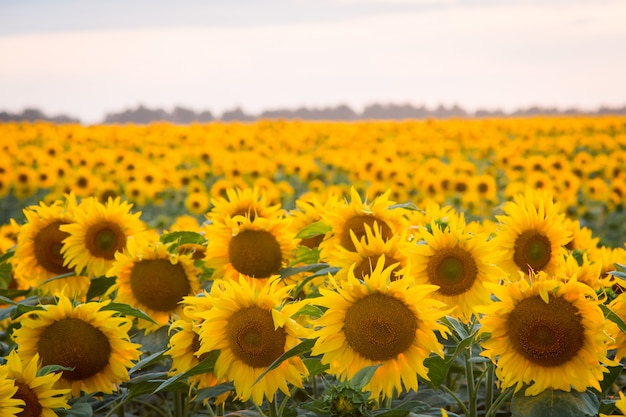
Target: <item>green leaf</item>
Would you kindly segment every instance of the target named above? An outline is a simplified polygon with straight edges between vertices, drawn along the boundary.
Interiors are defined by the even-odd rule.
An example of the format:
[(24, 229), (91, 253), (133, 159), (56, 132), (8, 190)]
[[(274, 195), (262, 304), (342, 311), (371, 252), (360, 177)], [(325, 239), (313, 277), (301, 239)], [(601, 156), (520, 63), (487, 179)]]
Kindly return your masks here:
[(4, 296), (0, 295), (0, 301), (2, 304), (6, 304), (17, 305), (18, 303), (11, 299)]
[(296, 251), (295, 258), (292, 264), (296, 265), (304, 263), (305, 264), (312, 264), (319, 263), (319, 259), (320, 251), (318, 248), (309, 248), (305, 246), (297, 246)]
[(44, 281), (41, 285), (44, 285), (50, 282), (76, 276), (76, 272), (74, 271), (72, 271), (70, 272), (54, 276)]
[(568, 392), (557, 390), (546, 390), (536, 396), (524, 396), (524, 389), (522, 389), (512, 397), (510, 408), (512, 417), (589, 417), (596, 416), (600, 405), (598, 397), (592, 391), (580, 392), (574, 391)]
[(41, 367), (37, 372), (37, 376), (41, 376), (46, 375), (50, 373), (55, 373), (65, 371), (72, 371), (75, 369), (72, 367), (65, 367), (58, 365), (48, 365)]
[(91, 300), (97, 297), (104, 295), (109, 288), (116, 283), (116, 277), (100, 277), (98, 278), (91, 279), (90, 285), (87, 294), (87, 300)]
[(142, 359), (133, 366), (129, 371), (129, 375), (131, 375), (135, 372), (150, 365), (159, 361), (164, 357), (165, 350), (161, 350), (150, 355)]
[(13, 257), (15, 252), (14, 251), (15, 245), (14, 247), (10, 249), (6, 252), (4, 254), (0, 255), (0, 263), (4, 263), (8, 261), (11, 257)]
[(607, 394), (619, 377), (624, 369), (624, 365), (616, 365), (618, 366), (608, 367), (609, 373), (605, 374), (603, 379), (600, 383), (601, 389), (602, 394)]
[(295, 313), (292, 317), (295, 317), (301, 315), (306, 315), (314, 318), (318, 318), (322, 316), (324, 314), (324, 310), (317, 306), (311, 305), (306, 305), (303, 307)]
[(303, 362), (307, 368), (310, 377), (323, 374), (327, 370), (330, 368), (329, 364), (322, 364), (320, 358), (304, 358)]
[(283, 279), (287, 277), (301, 273), (310, 272), (317, 272), (329, 269), (328, 264), (322, 263), (318, 263), (316, 264), (304, 265), (296, 267), (288, 267), (284, 268), (279, 271), (280, 277)]
[(177, 231), (164, 234), (160, 236), (160, 242), (173, 245), (171, 247), (176, 251), (179, 245), (190, 244), (204, 245), (207, 243), (207, 239), (202, 235), (196, 232), (188, 231)]
[(2, 288), (8, 288), (11, 280), (11, 277), (12, 265), (8, 263), (3, 263), (5, 264), (0, 264), (0, 283), (2, 286)]
[[(9, 299), (10, 300), (14, 300), (15, 298), (25, 296), (31, 292), (31, 290), (30, 289), (26, 290), (8, 289), (0, 289), (0, 298), (3, 300)], [(14, 301), (12, 304), (16, 304)]]
[(198, 364), (187, 371), (170, 378), (160, 384), (154, 391), (154, 393), (161, 391), (170, 386), (182, 380), (191, 376), (199, 375), (205, 373), (213, 371), (216, 361), (219, 356), (220, 352), (218, 349), (213, 351), (209, 352), (206, 358)]
[(151, 322), (157, 324), (154, 320), (145, 313), (140, 310), (130, 306), (131, 305), (120, 303), (115, 303), (113, 302), (103, 306), (99, 309), (103, 311), (108, 310), (116, 311), (126, 316), (131, 316), (143, 319)]
[(77, 403), (72, 405), (71, 409), (67, 412), (67, 417), (93, 417), (93, 409), (91, 405), (87, 403)]
[(24, 314), (29, 313), (33, 311), (44, 310), (44, 308), (38, 305), (37, 306), (33, 306), (22, 304), (17, 304), (15, 308), (11, 313), (10, 318), (11, 316), (11, 319), (15, 320)]
[(453, 362), (445, 359), (438, 356), (430, 356), (424, 360), (424, 364), (428, 370), (428, 376), (430, 380), (425, 380), (426, 383), (435, 389), (439, 388), (445, 380), (450, 367)]
[(227, 392), (234, 391), (234, 385), (230, 382), (226, 382), (228, 383), (224, 383), (208, 388), (199, 390), (196, 397), (195, 396), (195, 401), (203, 401), (206, 399), (214, 398)]
[(331, 231), (332, 227), (328, 224), (320, 220), (320, 221), (315, 222), (308, 225), (298, 232), (295, 237), (297, 239), (303, 239), (310, 238), (316, 236), (325, 234)]
[(618, 326), (621, 331), (626, 333), (626, 323), (606, 305), (600, 304), (600, 308), (601, 308), (604, 314), (605, 318), (613, 322), (618, 325)]
[(607, 274), (617, 277), (615, 278), (626, 279), (626, 272), (620, 271), (611, 271)]
[(294, 356), (302, 355), (310, 351), (314, 345), (317, 340), (317, 338), (313, 339), (307, 339), (295, 346), (290, 349), (284, 353), (278, 358), (254, 381), (253, 385), (260, 381), (266, 374), (276, 368), (284, 361)]
[(373, 416), (376, 417), (405, 417), (409, 415), (410, 411), (408, 410), (390, 409), (391, 410), (381, 409), (373, 412)]
[(459, 339), (466, 339), (469, 335), (467, 331), (461, 322), (454, 318), (449, 316), (444, 316), (441, 320), (446, 326), (455, 332)]
[(357, 390), (363, 390), (364, 386), (366, 386), (371, 380), (376, 371), (383, 364), (378, 364), (366, 367), (365, 367), (360, 370), (351, 378), (350, 383), (353, 388)]
[(389, 209), (395, 209), (399, 208), (406, 209), (414, 211), (416, 211), (421, 210), (412, 202), (408, 202), (404, 203), (400, 203), (388, 206)]

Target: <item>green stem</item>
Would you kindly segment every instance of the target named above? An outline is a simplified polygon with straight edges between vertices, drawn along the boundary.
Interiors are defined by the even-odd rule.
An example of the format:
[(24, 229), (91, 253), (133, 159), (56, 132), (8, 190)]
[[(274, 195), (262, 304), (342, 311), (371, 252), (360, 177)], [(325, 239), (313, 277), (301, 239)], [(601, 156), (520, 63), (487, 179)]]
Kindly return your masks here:
[(451, 390), (446, 386), (442, 384), (441, 388), (447, 393), (453, 397), (453, 398), (457, 403), (461, 409), (463, 414), (467, 416), (468, 414), (468, 410), (465, 404), (456, 394), (456, 393)]
[(493, 401), (494, 376), (494, 365), (491, 361), (487, 366), (487, 371), (486, 369), (487, 375), (485, 385), (485, 407), (487, 410), (490, 408)]
[(167, 417), (167, 414), (163, 412), (163, 410), (156, 406), (147, 402), (140, 400), (135, 399), (133, 402), (140, 404), (145, 407), (152, 409), (154, 411), (158, 414), (164, 417)]
[(485, 417), (491, 417), (495, 415), (501, 406), (503, 402), (507, 400), (514, 392), (513, 388), (509, 387), (499, 395), (490, 407), (488, 407)]
[(477, 394), (475, 386), (475, 382), (473, 372), (473, 367), (470, 361), (471, 355), (471, 346), (469, 351), (464, 352), (466, 380), (467, 386), (468, 395), (469, 403), (469, 412), (468, 417), (477, 417)]
[(274, 396), (273, 400), (269, 402), (269, 417), (277, 417), (279, 416), (278, 411), (276, 405), (276, 397)]
[(216, 404), (216, 412), (215, 412), (218, 417), (223, 417), (224, 415), (224, 406), (225, 408), (224, 402), (220, 402), (222, 403)]
[(180, 392), (174, 392), (174, 417), (183, 417), (182, 410), (182, 393)]

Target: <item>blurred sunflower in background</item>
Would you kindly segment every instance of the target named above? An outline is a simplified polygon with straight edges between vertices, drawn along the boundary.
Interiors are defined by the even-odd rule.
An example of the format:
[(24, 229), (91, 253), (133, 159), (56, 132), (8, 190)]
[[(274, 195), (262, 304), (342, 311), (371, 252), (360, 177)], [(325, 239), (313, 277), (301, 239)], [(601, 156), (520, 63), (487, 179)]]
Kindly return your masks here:
[[(73, 275), (74, 270), (64, 265), (64, 259), (61, 252), (64, 240), (69, 237), (68, 233), (61, 230), (62, 226), (71, 224), (74, 220), (73, 212), (77, 204), (74, 195), (70, 194), (63, 200), (56, 200), (53, 204), (49, 205), (42, 203), (36, 206), (30, 206), (23, 210), (26, 221), (19, 229), (15, 254), (11, 260), (13, 264), (16, 280), (34, 288), (41, 294), (64, 294), (73, 298), (80, 298), (85, 296), (90, 284), (90, 277)], [(61, 279), (52, 279), (58, 276), (66, 276)]]
[(21, 359), (17, 351), (13, 349), (6, 358), (6, 363), (0, 366), (6, 368), (8, 372), (5, 377), (14, 383), (17, 388), (17, 392), (11, 397), (25, 401), (23, 410), (15, 415), (22, 416), (56, 417), (57, 415), (54, 409), (59, 408), (70, 409), (67, 399), (70, 389), (58, 389), (54, 387), (61, 376), (61, 373), (50, 373), (42, 375), (38, 375), (39, 354), (36, 354), (28, 360)]
[(238, 280), (215, 282), (208, 297), (199, 297), (197, 301), (209, 307), (196, 313), (203, 320), (200, 329), (200, 348), (196, 351), (196, 355), (201, 355), (218, 349), (220, 353), (215, 364), (214, 373), (218, 379), (232, 380), (238, 397), (242, 401), (252, 400), (256, 405), (261, 405), (265, 397), (272, 403), (276, 391), (280, 389), (285, 395), (290, 396), (290, 386), (303, 387), (302, 381), (309, 373), (300, 356), (291, 357), (269, 372), (259, 381), (254, 383), (268, 367), (283, 354), (309, 335), (309, 331), (291, 317), (302, 308), (303, 302), (287, 303), (292, 287), (281, 285), (277, 276), (270, 279), (266, 285), (259, 289), (242, 277)]
[(107, 273), (108, 277), (117, 277), (114, 285), (110, 287), (107, 293), (118, 302), (127, 304), (141, 310), (156, 322), (156, 324), (138, 318), (138, 328), (151, 332), (162, 326), (168, 325), (170, 319), (180, 316), (182, 309), (181, 303), (184, 297), (195, 294), (199, 291), (200, 285), (198, 277), (200, 272), (194, 265), (194, 261), (190, 255), (180, 254), (176, 251), (172, 254), (164, 243), (140, 239), (130, 236), (127, 242), (126, 251), (116, 253), (114, 263)]
[(130, 213), (132, 205), (118, 198), (108, 200), (104, 205), (92, 196), (83, 200), (73, 212), (75, 220), (69, 224), (62, 225), (58, 228), (69, 235), (63, 242), (62, 253), (65, 259), (64, 265), (75, 270), (80, 274), (84, 273), (91, 277), (97, 277), (105, 275), (108, 269), (112, 266), (116, 252), (124, 252), (128, 237), (142, 233), (146, 229), (143, 223), (139, 218), (142, 212)]
[(606, 356), (610, 338), (605, 331), (605, 318), (599, 306), (600, 302), (592, 288), (572, 278), (566, 282), (548, 277), (544, 272), (533, 276), (532, 283), (526, 278), (503, 285), (491, 285), (493, 292), (498, 301), (476, 309), (482, 314), (480, 333), (491, 335), (482, 344), (484, 351), (480, 354), (491, 359), (496, 365), (496, 374), (502, 388), (515, 387), (516, 392), (525, 387), (525, 395), (536, 395), (547, 389), (585, 391), (588, 387), (601, 390), (599, 382), (608, 370), (606, 366), (616, 364)]
[(282, 213), (281, 204), (272, 204), (264, 191), (257, 186), (241, 188), (242, 187), (227, 188), (225, 191), (226, 197), (218, 196), (211, 199), (212, 206), (211, 211), (206, 215), (209, 220), (217, 219), (218, 221), (226, 216), (234, 217), (239, 216), (247, 217), (252, 221), (257, 217), (271, 218)]
[(72, 397), (80, 396), (82, 391), (86, 393), (104, 392), (111, 393), (116, 390), (119, 384), (129, 379), (128, 370), (141, 355), (140, 345), (130, 342), (128, 333), (132, 326), (132, 322), (124, 317), (117, 316), (115, 311), (106, 310), (109, 301), (89, 302), (74, 306), (67, 297), (60, 296), (56, 305), (43, 305), (41, 310), (35, 310), (20, 317), (19, 321), (21, 328), (14, 330), (14, 340), (19, 345), (20, 356), (26, 360), (30, 360), (36, 355), (40, 356), (42, 366), (51, 365), (60, 365), (74, 370), (64, 371), (56, 386), (63, 388), (70, 388)]
[(423, 362), (433, 352), (443, 358), (443, 348), (436, 335), (446, 335), (447, 329), (437, 321), (448, 312), (443, 309), (444, 304), (431, 297), (437, 287), (430, 285), (415, 285), (412, 278), (406, 276), (391, 282), (391, 275), (395, 264), (384, 269), (385, 259), (381, 258), (370, 275), (366, 275), (362, 280), (355, 277), (354, 268), (350, 269), (347, 280), (335, 284), (334, 288), (320, 289), (321, 297), (313, 299), (313, 303), (326, 309), (323, 315), (314, 322), (315, 330), (312, 337), (317, 339), (312, 350), (312, 355), (322, 355), (321, 363), (330, 365), (328, 372), (343, 381), (349, 380), (360, 370), (368, 366), (380, 364), (369, 383), (363, 389), (371, 392), (371, 398), (390, 397), (404, 389), (418, 391), (418, 376), (428, 379), (428, 370)]
[(503, 208), (505, 215), (496, 215), (499, 225), (494, 241), (494, 261), (513, 279), (518, 279), (518, 270), (528, 275), (542, 271), (554, 276), (558, 268), (559, 263), (565, 255), (565, 246), (571, 241), (572, 236), (564, 220), (564, 214), (559, 211), (559, 205), (553, 202), (551, 193), (532, 190), (528, 190), (523, 194), (515, 195), (514, 200), (506, 203)]

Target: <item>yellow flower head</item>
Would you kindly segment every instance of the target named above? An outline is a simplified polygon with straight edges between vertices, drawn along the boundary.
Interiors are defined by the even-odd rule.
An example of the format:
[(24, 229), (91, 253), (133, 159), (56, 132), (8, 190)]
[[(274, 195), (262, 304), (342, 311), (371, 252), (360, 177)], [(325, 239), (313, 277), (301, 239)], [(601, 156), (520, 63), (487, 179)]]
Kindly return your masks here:
[(145, 320), (139, 320), (138, 327), (150, 331), (155, 330), (160, 326), (166, 325), (173, 316), (180, 316), (182, 309), (181, 303), (185, 296), (194, 295), (199, 289), (200, 285), (198, 277), (199, 271), (190, 255), (169, 252), (167, 246), (160, 242), (152, 242), (148, 240), (139, 240), (129, 236), (127, 244), (127, 251), (115, 253), (115, 260), (107, 275), (117, 278), (115, 284), (109, 289), (108, 294), (114, 294), (116, 301), (130, 305), (143, 311), (155, 321), (156, 325)]
[(108, 200), (106, 204), (101, 203), (96, 199), (92, 197), (83, 200), (74, 211), (75, 221), (69, 224), (62, 225), (58, 228), (69, 235), (64, 241), (61, 251), (65, 259), (64, 266), (75, 269), (79, 274), (83, 271), (90, 277), (104, 276), (113, 263), (116, 252), (123, 252), (129, 237), (143, 232), (145, 227), (139, 217), (141, 213), (129, 213), (132, 205), (117, 198)]
[(594, 290), (573, 278), (566, 282), (549, 278), (544, 272), (533, 277), (532, 283), (525, 279), (503, 285), (491, 285), (492, 289), (498, 301), (476, 309), (483, 314), (481, 332), (490, 336), (483, 344), (483, 355), (492, 359), (496, 364), (496, 374), (503, 389), (515, 385), (516, 392), (526, 385), (525, 395), (536, 395), (547, 389), (584, 391), (590, 387), (600, 390), (599, 381), (603, 380), (603, 373), (608, 372), (605, 365), (614, 363), (606, 357), (610, 339), (604, 329), (605, 320)]
[(433, 352), (443, 357), (443, 348), (437, 339), (436, 332), (446, 334), (446, 328), (437, 321), (449, 311), (443, 310), (444, 304), (430, 297), (437, 287), (432, 285), (415, 285), (412, 278), (406, 276), (391, 282), (391, 276), (394, 265), (384, 268), (385, 262), (382, 256), (372, 273), (358, 280), (352, 267), (346, 281), (335, 282), (335, 289), (320, 289), (322, 297), (314, 299), (314, 303), (328, 309), (314, 324), (317, 328), (313, 336), (318, 338), (312, 351), (312, 355), (322, 355), (322, 363), (330, 365), (329, 372), (342, 380), (349, 380), (364, 367), (380, 364), (372, 379), (364, 388), (371, 392), (372, 398), (380, 396), (391, 397), (394, 391), (401, 392), (403, 388), (418, 390), (418, 376), (428, 379), (427, 370), (423, 362)]
[(530, 190), (523, 194), (518, 194), (504, 206), (505, 215), (496, 216), (501, 225), (494, 239), (494, 250), (497, 264), (514, 279), (519, 277), (518, 270), (528, 274), (536, 273), (543, 271), (553, 276), (558, 268), (559, 262), (565, 254), (565, 247), (571, 239), (571, 233), (566, 226), (563, 214), (559, 212), (559, 206), (553, 202), (551, 193), (546, 192)]
[(24, 410), (19, 414), (22, 415), (48, 417), (57, 417), (54, 408), (70, 408), (67, 402), (67, 396), (71, 390), (67, 389), (58, 389), (54, 388), (55, 384), (61, 376), (61, 373), (50, 373), (39, 376), (37, 375), (38, 365), (40, 359), (38, 353), (28, 360), (23, 360), (14, 349), (7, 357), (7, 361), (5, 365), (8, 370), (8, 374), (6, 377), (13, 381), (18, 388), (13, 397), (25, 401)]
[[(287, 303), (292, 287), (279, 285), (277, 276), (272, 277), (264, 287), (258, 288), (243, 276), (238, 280), (216, 281), (207, 297), (198, 297), (195, 315), (202, 320), (200, 327), (200, 348), (196, 351), (196, 355), (202, 355), (215, 350), (221, 351), (215, 365), (214, 373), (219, 380), (225, 379), (233, 381), (238, 398), (244, 401), (251, 399), (255, 403), (260, 405), (264, 398), (272, 399), (278, 388), (288, 396), (290, 391), (288, 384), (302, 388), (302, 379), (308, 375), (307, 369), (299, 356), (287, 359), (276, 368), (266, 374), (259, 382), (253, 384), (267, 368), (271, 364), (284, 353), (299, 343), (301, 338), (307, 337), (309, 332), (291, 317), (302, 308), (302, 303)], [(206, 305), (205, 311), (200, 311), (200, 305)]]
[(62, 388), (70, 388), (73, 396), (79, 396), (81, 391), (89, 393), (97, 392), (112, 393), (120, 383), (129, 380), (128, 370), (141, 355), (138, 344), (130, 343), (128, 333), (132, 325), (129, 319), (117, 316), (115, 312), (105, 308), (109, 302), (89, 302), (73, 306), (68, 298), (61, 296), (56, 305), (44, 305), (42, 310), (36, 310), (21, 317), (20, 321), (21, 327), (14, 332), (14, 338), (19, 347), (20, 355), (27, 360), (39, 354), (43, 366), (55, 364), (74, 369), (70, 371), (64, 371), (57, 384)]

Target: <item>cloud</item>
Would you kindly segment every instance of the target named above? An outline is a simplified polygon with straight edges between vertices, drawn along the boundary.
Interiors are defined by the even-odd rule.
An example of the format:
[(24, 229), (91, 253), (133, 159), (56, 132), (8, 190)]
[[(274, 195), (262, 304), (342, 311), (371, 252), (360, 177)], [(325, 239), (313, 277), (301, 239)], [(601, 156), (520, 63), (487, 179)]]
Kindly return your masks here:
[(367, 15), (330, 22), (222, 28), (159, 28), (74, 32), (0, 37), (0, 53), (5, 58), (0, 70), (0, 109), (17, 110), (27, 105), (38, 106), (50, 113), (64, 112), (94, 121), (101, 120), (106, 111), (117, 111), (140, 103), (169, 108), (180, 105), (217, 112), (239, 105), (252, 112), (278, 107), (319, 106), (346, 103), (357, 109), (374, 101), (410, 102), (429, 105), (458, 103), (469, 108), (502, 107), (506, 109), (533, 104), (592, 107), (601, 104), (623, 104), (626, 97), (623, 75), (626, 71), (626, 58), (620, 49), (626, 42), (626, 29), (620, 17), (626, 15), (626, 3), (609, 1), (600, 8), (591, 3), (577, 3), (571, 6), (561, 5), (513, 4), (486, 7), (452, 7), (419, 12)]

